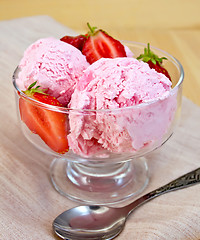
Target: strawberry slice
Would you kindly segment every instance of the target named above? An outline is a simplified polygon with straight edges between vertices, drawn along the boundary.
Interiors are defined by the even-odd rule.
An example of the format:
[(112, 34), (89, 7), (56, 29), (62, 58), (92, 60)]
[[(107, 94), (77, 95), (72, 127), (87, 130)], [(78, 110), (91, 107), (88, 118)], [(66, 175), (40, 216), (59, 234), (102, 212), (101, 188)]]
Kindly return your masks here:
[(87, 38), (87, 36), (85, 35), (79, 35), (74, 37), (72, 36), (65, 36), (60, 39), (62, 41), (72, 45), (77, 48), (81, 51), (85, 42)]
[[(67, 118), (66, 114), (58, 112), (51, 110), (49, 110), (43, 106), (39, 106), (26, 99), (21, 97), (19, 100), (19, 107), (21, 119), (33, 133), (38, 134), (41, 138), (53, 151), (63, 154), (68, 151), (67, 131), (66, 126)], [(28, 90), (24, 91), (25, 94), (31, 98), (43, 103), (55, 106), (62, 106), (56, 98), (51, 96), (44, 93), (44, 90), (38, 88), (40, 87), (32, 88), (37, 84), (35, 82), (29, 86)]]
[(167, 58), (166, 57), (162, 57), (160, 58), (150, 50), (150, 45), (148, 42), (147, 47), (148, 48), (144, 48), (144, 54), (142, 54), (138, 57), (137, 58), (138, 60), (142, 59), (142, 61), (147, 62), (150, 68), (154, 69), (158, 72), (164, 74), (171, 82), (171, 78), (167, 70), (162, 66), (162, 62), (163, 60), (167, 60)]
[(82, 53), (86, 56), (87, 61), (91, 64), (101, 58), (111, 58), (122, 57), (126, 57), (126, 53), (123, 45), (117, 40), (108, 35), (105, 31), (101, 30), (96, 30), (96, 27), (91, 27), (88, 22), (88, 24), (87, 24), (90, 30), (88, 33), (87, 39), (84, 44), (82, 49)]

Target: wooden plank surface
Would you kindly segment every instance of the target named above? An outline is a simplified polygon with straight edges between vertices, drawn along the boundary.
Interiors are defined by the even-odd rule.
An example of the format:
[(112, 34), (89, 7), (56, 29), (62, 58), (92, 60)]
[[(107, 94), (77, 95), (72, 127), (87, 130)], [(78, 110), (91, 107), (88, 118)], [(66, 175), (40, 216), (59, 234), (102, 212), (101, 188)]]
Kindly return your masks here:
[[(15, 101), (11, 79), (14, 70), (27, 46), (38, 38), (50, 36), (59, 37), (72, 31), (49, 17), (45, 16), (39, 16), (0, 22), (0, 88), (1, 92), (0, 97), (1, 106), (0, 121), (0, 240), (31, 240), (40, 239), (49, 240), (58, 238), (53, 234), (51, 224), (55, 217), (63, 211), (77, 204), (59, 195), (52, 186), (49, 177), (49, 168), (52, 157), (41, 152), (29, 143), (22, 134), (17, 119)], [(156, 199), (141, 207), (130, 217), (126, 225), (125, 229), (117, 239), (124, 240), (130, 239), (149, 240), (190, 240), (200, 240), (200, 184), (190, 188), (168, 194)], [(185, 173), (200, 166), (200, 127), (199, 123), (200, 115), (200, 108), (184, 97), (182, 116), (180, 124), (172, 138), (160, 149), (148, 155), (148, 162), (150, 170), (150, 183), (146, 192), (164, 184)], [(172, 29), (166, 32), (162, 30), (143, 31), (139, 29), (131, 32), (131, 40), (142, 41), (148, 38), (156, 46), (165, 49), (180, 59), (187, 73), (185, 83), (187, 90), (184, 94), (191, 98), (193, 91), (199, 87), (199, 64), (198, 60), (199, 52), (199, 32), (195, 30), (184, 30), (176, 31)], [(191, 86), (189, 76), (195, 79), (196, 85)], [(122, 31), (122, 35), (126, 38), (129, 34)], [(198, 94), (194, 100), (198, 103)], [(192, 59), (192, 63), (188, 60), (188, 56)]]
[(89, 0), (55, 0), (33, 0), (35, 1), (19, 0), (15, 1), (11, 0), (0, 0), (0, 19), (3, 20), (12, 19), (18, 17), (22, 17), (36, 15), (47, 15), (51, 16), (58, 21), (76, 30), (80, 30), (85, 28), (85, 24), (88, 20), (92, 24), (96, 24), (112, 31), (121, 31), (122, 28), (128, 30), (128, 29), (132, 30), (136, 28), (141, 29), (199, 29), (200, 14), (199, 16), (200, 3), (199, 0), (153, 0), (150, 2), (147, 0)]

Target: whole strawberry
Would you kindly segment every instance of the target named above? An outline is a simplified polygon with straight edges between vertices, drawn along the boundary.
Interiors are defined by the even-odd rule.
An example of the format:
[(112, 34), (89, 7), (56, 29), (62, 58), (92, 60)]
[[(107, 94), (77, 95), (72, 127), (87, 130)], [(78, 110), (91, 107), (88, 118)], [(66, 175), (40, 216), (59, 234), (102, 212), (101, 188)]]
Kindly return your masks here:
[(85, 35), (79, 35), (74, 37), (72, 36), (65, 36), (60, 39), (62, 41), (72, 45), (81, 51), (85, 42), (87, 38), (87, 36)]
[(120, 42), (109, 35), (104, 31), (100, 29), (96, 31), (96, 27), (91, 27), (89, 23), (87, 24), (90, 30), (87, 34), (87, 39), (84, 44), (82, 49), (82, 53), (86, 56), (87, 61), (91, 64), (101, 58), (111, 58), (122, 57), (126, 57), (126, 53), (124, 47)]
[(150, 50), (150, 45), (148, 42), (147, 47), (148, 48), (144, 48), (144, 54), (142, 54), (138, 57), (136, 58), (139, 60), (141, 59), (142, 61), (147, 62), (150, 68), (154, 69), (158, 72), (164, 74), (171, 82), (171, 78), (167, 70), (162, 66), (162, 62), (163, 60), (167, 60), (167, 58), (165, 57), (161, 57), (161, 58), (159, 57)]

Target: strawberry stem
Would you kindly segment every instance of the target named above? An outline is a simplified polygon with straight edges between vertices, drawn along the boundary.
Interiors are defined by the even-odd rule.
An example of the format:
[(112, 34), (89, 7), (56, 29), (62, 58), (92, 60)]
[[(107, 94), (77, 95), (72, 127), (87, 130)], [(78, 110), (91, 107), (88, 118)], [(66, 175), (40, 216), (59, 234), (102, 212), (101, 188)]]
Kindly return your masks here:
[(36, 85), (37, 81), (33, 82), (28, 88), (28, 90), (30, 90)]
[(161, 58), (159, 57), (150, 50), (150, 45), (148, 42), (147, 47), (148, 48), (144, 48), (144, 54), (142, 54), (138, 57), (137, 58), (138, 60), (142, 59), (145, 62), (151, 61), (154, 65), (155, 64), (158, 62), (160, 64), (162, 64), (162, 60), (167, 59), (166, 57), (161, 57)]
[(37, 93), (35, 92), (40, 93), (45, 95), (49, 95), (44, 92), (48, 89), (38, 89), (42, 86), (36, 86), (34, 89), (34, 87), (37, 83), (37, 81), (36, 81), (31, 84), (30, 85), (26, 91), (23, 91), (24, 93), (28, 95), (30, 94)]
[(91, 27), (91, 26), (88, 22), (87, 25), (90, 31), (90, 34), (93, 35), (94, 34), (96, 29), (98, 28), (96, 27)]
[(148, 42), (147, 47), (148, 54), (151, 54), (150, 48), (150, 44)]

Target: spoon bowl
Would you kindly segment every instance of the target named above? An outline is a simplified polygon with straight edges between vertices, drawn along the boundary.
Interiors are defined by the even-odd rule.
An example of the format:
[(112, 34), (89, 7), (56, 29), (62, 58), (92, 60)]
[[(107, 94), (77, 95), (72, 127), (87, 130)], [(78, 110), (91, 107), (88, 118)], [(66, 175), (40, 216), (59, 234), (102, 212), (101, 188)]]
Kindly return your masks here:
[[(117, 208), (112, 208), (104, 206), (79, 206), (64, 212), (58, 216), (54, 222), (53, 226), (55, 231), (57, 235), (64, 239), (111, 239), (119, 234), (122, 230), (126, 220), (126, 214), (122, 211), (117, 211)], [(106, 220), (104, 219), (106, 215)]]
[(139, 198), (125, 207), (117, 208), (102, 206), (79, 206), (68, 210), (59, 215), (53, 222), (53, 228), (56, 234), (63, 239), (74, 240), (80, 240), (91, 239), (95, 240), (104, 239), (112, 239), (119, 235), (124, 228), (127, 217), (139, 206), (148, 201), (165, 193), (183, 188), (188, 187), (195, 184), (200, 182), (200, 168), (186, 174), (163, 186)]

